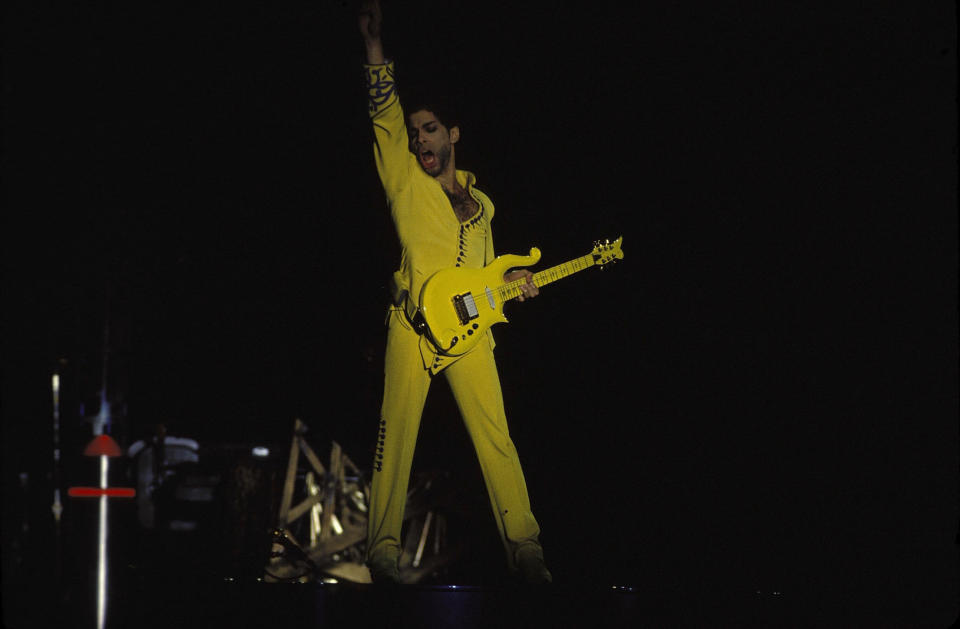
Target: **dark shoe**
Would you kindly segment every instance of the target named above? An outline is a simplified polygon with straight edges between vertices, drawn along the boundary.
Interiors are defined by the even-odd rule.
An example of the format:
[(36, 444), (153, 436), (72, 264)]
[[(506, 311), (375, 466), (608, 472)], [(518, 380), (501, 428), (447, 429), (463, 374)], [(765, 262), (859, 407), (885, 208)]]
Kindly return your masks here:
[(397, 559), (381, 558), (377, 558), (367, 562), (367, 566), (374, 584), (401, 584)]
[(545, 565), (542, 548), (538, 545), (529, 544), (520, 547), (516, 552), (516, 561), (520, 579), (523, 584), (530, 585), (540, 585), (553, 583), (552, 575)]

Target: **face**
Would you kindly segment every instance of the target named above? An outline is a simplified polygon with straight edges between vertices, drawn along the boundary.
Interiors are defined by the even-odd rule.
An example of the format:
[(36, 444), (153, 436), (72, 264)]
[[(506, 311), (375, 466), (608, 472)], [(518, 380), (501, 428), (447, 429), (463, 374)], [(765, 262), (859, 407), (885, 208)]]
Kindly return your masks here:
[(450, 166), (453, 153), (453, 145), (459, 140), (459, 128), (455, 126), (448, 130), (436, 117), (433, 113), (425, 110), (420, 110), (412, 113), (408, 116), (407, 125), (410, 151), (416, 156), (420, 165), (427, 174), (436, 177), (445, 171)]

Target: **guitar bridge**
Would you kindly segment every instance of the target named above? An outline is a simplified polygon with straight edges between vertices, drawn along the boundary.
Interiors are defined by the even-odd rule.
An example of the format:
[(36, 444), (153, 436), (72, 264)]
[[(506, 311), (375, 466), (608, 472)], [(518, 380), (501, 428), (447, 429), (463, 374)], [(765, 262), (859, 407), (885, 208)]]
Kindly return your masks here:
[(453, 297), (453, 304), (461, 325), (465, 325), (470, 321), (478, 317), (479, 313), (473, 297), (471, 293), (466, 293), (462, 295), (457, 295)]

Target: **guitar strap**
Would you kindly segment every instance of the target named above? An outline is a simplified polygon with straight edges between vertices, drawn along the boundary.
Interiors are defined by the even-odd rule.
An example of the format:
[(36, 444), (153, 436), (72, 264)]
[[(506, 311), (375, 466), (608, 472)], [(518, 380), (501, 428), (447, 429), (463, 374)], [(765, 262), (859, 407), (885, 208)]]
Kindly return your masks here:
[(403, 289), (400, 293), (398, 301), (396, 305), (401, 306), (410, 324), (418, 335), (423, 335), (426, 329), (426, 322), (417, 304), (410, 298), (409, 291)]

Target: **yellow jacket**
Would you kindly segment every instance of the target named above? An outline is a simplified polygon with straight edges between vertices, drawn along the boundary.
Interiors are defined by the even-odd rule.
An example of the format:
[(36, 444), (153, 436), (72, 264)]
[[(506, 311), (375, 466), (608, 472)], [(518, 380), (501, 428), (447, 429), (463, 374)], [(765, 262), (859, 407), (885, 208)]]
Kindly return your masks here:
[[(457, 180), (478, 203), (482, 210), (472, 219), (463, 224), (458, 220), (440, 183), (421, 169), (414, 155), (409, 151), (405, 117), (396, 92), (393, 62), (380, 65), (365, 65), (369, 97), (369, 112), (374, 125), (374, 150), (376, 167), (384, 188), (401, 247), (400, 267), (393, 276), (393, 296), (396, 304), (406, 292), (416, 303), (423, 282), (438, 270), (460, 265), (479, 269), (493, 261), (494, 254), (490, 224), (494, 214), (494, 206), (491, 200), (474, 186), (476, 179), (471, 172), (456, 170)], [(461, 255), (461, 236), (468, 250)]]

